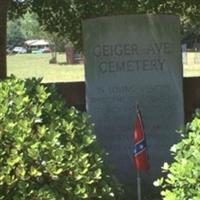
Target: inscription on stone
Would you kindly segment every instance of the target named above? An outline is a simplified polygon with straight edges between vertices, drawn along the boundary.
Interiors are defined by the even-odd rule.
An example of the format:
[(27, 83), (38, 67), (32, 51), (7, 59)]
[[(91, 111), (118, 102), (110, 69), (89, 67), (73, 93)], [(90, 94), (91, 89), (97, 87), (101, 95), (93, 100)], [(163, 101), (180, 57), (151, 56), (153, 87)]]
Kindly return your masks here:
[[(139, 48), (137, 44), (130, 44), (102, 45), (98, 45), (94, 47), (93, 54), (94, 57), (106, 59), (97, 63), (97, 67), (100, 73), (106, 74), (107, 73), (115, 73), (128, 72), (135, 71), (133, 72), (144, 71), (162, 71), (165, 63), (165, 59), (159, 59), (161, 58), (155, 59), (156, 58), (150, 59), (139, 59), (137, 58), (140, 54), (152, 56), (157, 55), (168, 54), (172, 53), (172, 46), (173, 45), (168, 42), (159, 42), (161, 43), (156, 43), (150, 44), (145, 47)], [(125, 58), (119, 61), (115, 61), (115, 57), (123, 57)], [(111, 60), (106, 60), (107, 57), (113, 57), (113, 59)], [(132, 56), (132, 59), (126, 59), (127, 56)]]
[(178, 17), (162, 15), (133, 15), (131, 16), (125, 16), (105, 17), (87, 20), (83, 22), (85, 65), (87, 110), (92, 116), (92, 120), (95, 124), (95, 133), (99, 141), (109, 154), (107, 157), (107, 163), (113, 167), (113, 171), (118, 178), (124, 183), (133, 185), (135, 181), (135, 173), (132, 161), (133, 145), (133, 141), (132, 137), (135, 118), (135, 108), (136, 102), (139, 104), (143, 118), (147, 140), (151, 169), (150, 175), (146, 180), (147, 184), (151, 184), (159, 176), (162, 163), (170, 159), (169, 147), (178, 141), (178, 134), (174, 131), (183, 125), (183, 118), (182, 72), (181, 49), (179, 35), (179, 22)]

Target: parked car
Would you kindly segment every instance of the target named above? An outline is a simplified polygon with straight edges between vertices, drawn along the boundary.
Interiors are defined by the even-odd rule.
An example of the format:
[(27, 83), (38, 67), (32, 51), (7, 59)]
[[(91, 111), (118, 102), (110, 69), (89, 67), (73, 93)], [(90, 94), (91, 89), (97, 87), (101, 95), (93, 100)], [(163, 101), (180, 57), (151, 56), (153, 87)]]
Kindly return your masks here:
[(41, 53), (50, 53), (51, 51), (52, 50), (48, 47), (45, 47), (40, 49), (34, 50), (32, 50), (32, 53), (36, 53), (34, 54)]
[(39, 50), (43, 53), (50, 53), (51, 51), (52, 50), (48, 47), (45, 47)]
[(16, 53), (21, 54), (27, 53), (27, 49), (23, 47), (15, 47), (12, 49), (12, 53)]

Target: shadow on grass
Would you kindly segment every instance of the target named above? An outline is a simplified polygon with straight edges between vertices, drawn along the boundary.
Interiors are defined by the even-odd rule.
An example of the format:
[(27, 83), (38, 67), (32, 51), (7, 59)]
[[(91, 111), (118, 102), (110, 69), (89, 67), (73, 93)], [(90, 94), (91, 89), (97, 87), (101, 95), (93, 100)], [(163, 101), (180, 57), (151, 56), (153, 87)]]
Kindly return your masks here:
[(63, 65), (68, 65), (73, 66), (74, 65), (75, 66), (79, 64), (80, 63), (69, 64), (66, 62), (57, 62), (57, 64), (62, 66)]
[(59, 62), (56, 64), (61, 65), (68, 65), (67, 62)]

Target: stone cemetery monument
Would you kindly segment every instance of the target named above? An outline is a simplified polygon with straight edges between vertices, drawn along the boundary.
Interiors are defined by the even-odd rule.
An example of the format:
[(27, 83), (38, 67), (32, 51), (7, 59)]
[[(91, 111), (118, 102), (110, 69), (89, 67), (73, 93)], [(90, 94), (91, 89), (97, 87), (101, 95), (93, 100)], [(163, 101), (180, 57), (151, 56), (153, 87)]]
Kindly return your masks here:
[(172, 145), (178, 141), (179, 137), (175, 130), (184, 124), (184, 119), (182, 85), (182, 66), (181, 49), (179, 31), (179, 21), (177, 17), (165, 15), (127, 15), (123, 16), (104, 17), (85, 20), (83, 23), (86, 87), (86, 95), (87, 109), (88, 113), (92, 115), (92, 120), (95, 124), (95, 131), (98, 140), (104, 148), (109, 154), (106, 159), (113, 172), (121, 182), (132, 187), (136, 184), (136, 171), (133, 165), (132, 159), (133, 155), (133, 133), (136, 110), (136, 102), (138, 103), (142, 114), (147, 140), (149, 158), (151, 167), (149, 175), (143, 175), (143, 185), (150, 186), (156, 178), (160, 176), (162, 163), (170, 160), (170, 154), (169, 150)]

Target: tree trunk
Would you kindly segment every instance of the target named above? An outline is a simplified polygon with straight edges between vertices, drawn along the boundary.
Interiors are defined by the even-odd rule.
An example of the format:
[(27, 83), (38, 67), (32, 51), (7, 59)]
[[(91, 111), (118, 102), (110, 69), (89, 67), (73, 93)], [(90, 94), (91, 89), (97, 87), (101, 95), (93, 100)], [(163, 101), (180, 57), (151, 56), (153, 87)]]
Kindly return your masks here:
[(9, 0), (0, 0), (0, 79), (5, 79), (7, 75), (6, 55), (6, 43), (7, 25), (7, 14), (9, 2)]

